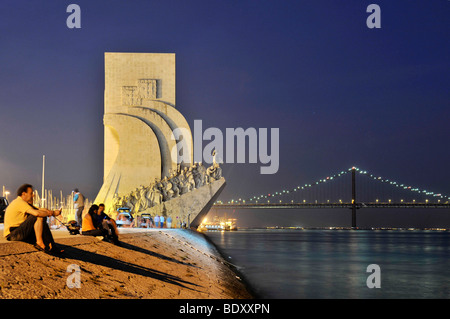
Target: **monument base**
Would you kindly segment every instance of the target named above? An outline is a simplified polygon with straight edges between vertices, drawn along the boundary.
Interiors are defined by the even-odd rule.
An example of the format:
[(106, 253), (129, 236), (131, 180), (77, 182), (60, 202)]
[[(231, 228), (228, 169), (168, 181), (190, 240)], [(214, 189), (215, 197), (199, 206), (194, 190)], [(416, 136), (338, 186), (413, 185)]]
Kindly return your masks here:
[(194, 228), (198, 227), (226, 185), (226, 180), (222, 177), (220, 179), (177, 197), (171, 199), (160, 204), (140, 212), (138, 215), (147, 213), (154, 217), (157, 215), (165, 217), (167, 222), (167, 217), (172, 217), (172, 223), (178, 224), (185, 222), (187, 226)]

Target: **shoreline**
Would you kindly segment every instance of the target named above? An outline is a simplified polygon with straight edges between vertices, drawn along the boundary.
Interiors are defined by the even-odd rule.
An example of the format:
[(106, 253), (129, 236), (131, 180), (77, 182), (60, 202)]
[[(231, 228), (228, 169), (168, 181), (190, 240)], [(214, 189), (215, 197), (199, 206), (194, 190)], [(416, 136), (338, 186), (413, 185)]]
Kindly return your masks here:
[[(154, 230), (133, 232), (128, 230), (120, 236), (121, 246), (116, 246), (93, 237), (77, 235), (59, 237), (55, 236), (55, 240), (65, 251), (62, 257), (55, 257), (36, 250), (32, 245), (21, 242), (0, 242), (0, 298), (13, 299), (255, 299), (254, 290), (235, 268), (230, 266), (216, 245), (205, 235), (192, 230), (178, 229), (158, 229)], [(68, 268), (74, 265), (79, 269), (80, 288), (69, 288), (68, 283), (75, 273)]]
[(257, 292), (255, 288), (250, 282), (244, 273), (239, 270), (236, 265), (233, 264), (227, 261), (226, 260), (228, 256), (224, 251), (223, 249), (222, 249), (213, 242), (211, 238), (210, 238), (205, 234), (208, 233), (196, 232), (202, 234), (205, 238), (217, 251), (220, 255), (225, 261), (225, 265), (231, 269), (240, 279), (243, 283), (251, 295), (253, 299), (261, 299), (263, 298), (260, 293)]

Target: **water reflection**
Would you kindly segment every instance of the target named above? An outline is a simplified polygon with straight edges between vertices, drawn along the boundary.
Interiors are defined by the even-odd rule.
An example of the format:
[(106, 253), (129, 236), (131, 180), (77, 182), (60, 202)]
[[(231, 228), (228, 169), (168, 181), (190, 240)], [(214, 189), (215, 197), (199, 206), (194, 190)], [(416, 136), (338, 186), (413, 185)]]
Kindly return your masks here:
[[(271, 298), (450, 298), (450, 270), (449, 266), (450, 256), (450, 232), (402, 231), (291, 230), (240, 230), (236, 232), (208, 233), (206, 234), (231, 257), (233, 263), (245, 267), (242, 271), (262, 297)], [(369, 289), (366, 285), (367, 277), (371, 274), (366, 271), (368, 264), (378, 264), (381, 268), (381, 289)]]

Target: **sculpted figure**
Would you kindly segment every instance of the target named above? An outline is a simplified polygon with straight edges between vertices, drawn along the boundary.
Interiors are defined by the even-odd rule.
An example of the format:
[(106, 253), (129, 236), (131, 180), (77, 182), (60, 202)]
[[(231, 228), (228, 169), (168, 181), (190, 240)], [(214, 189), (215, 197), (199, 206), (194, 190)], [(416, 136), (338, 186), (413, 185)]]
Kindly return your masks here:
[(164, 201), (166, 201), (170, 200), (173, 196), (172, 183), (168, 180), (167, 176), (161, 181), (162, 187), (162, 191), (164, 199)]
[(190, 167), (188, 171), (187, 169), (186, 178), (188, 191), (193, 191), (191, 190), (195, 189), (195, 181), (194, 176), (193, 167)]
[(125, 199), (125, 195), (123, 196), (119, 196), (118, 199), (118, 208), (122, 207), (126, 205)]
[(112, 212), (116, 211), (119, 206), (120, 202), (120, 198), (117, 193), (115, 193), (112, 200), (112, 204), (109, 209), (108, 212), (108, 214)]
[(169, 180), (172, 185), (173, 197), (176, 197), (180, 195), (181, 191), (181, 184), (178, 177), (176, 175), (172, 174)]
[(153, 206), (161, 204), (163, 200), (163, 196), (161, 191), (158, 187), (158, 183), (154, 183), (151, 187), (149, 192), (148, 193), (149, 203), (149, 207), (153, 207)]
[(198, 170), (198, 164), (196, 161), (192, 167), (192, 172), (194, 179), (195, 184), (195, 188), (197, 188), (201, 186), (201, 179), (200, 174)]
[(152, 195), (153, 189), (155, 184), (153, 183), (148, 187), (147, 188), (146, 197), (145, 195), (147, 202), (147, 207), (150, 208), (153, 206), (152, 199)]
[(133, 194), (134, 198), (134, 212), (137, 213), (142, 210), (141, 209), (140, 190), (137, 188), (136, 188)]
[(214, 164), (209, 167), (208, 166), (207, 172), (210, 181), (212, 181), (220, 179), (222, 176), (222, 170), (219, 165), (220, 164), (215, 163)]
[(153, 190), (152, 197), (152, 201), (153, 205), (157, 205), (162, 203), (163, 201), (163, 195), (159, 187), (158, 188), (158, 184), (155, 184)]
[(207, 173), (207, 170), (202, 163), (203, 162), (199, 162), (198, 167), (198, 171), (200, 175), (201, 183), (201, 185), (204, 185), (209, 184), (209, 177)]
[(181, 194), (185, 194), (188, 191), (186, 185), (187, 187), (186, 175), (185, 177), (186, 168), (182, 170), (181, 170), (179, 174), (178, 178), (180, 182), (180, 186)]
[(215, 149), (214, 149), (212, 153), (213, 159), (213, 166), (216, 166), (217, 162), (216, 161), (216, 157), (217, 153)]
[(139, 211), (143, 211), (147, 209), (148, 208), (147, 193), (147, 188), (141, 185), (140, 189), (139, 190), (139, 201), (138, 203), (139, 207)]
[(132, 195), (131, 193), (129, 194), (124, 196), (124, 204), (123, 206), (130, 208), (130, 211), (133, 211), (134, 207), (134, 205), (132, 199)]
[(214, 172), (214, 168), (212, 164), (211, 166), (207, 168), (207, 172), (206, 170), (208, 176), (208, 180), (209, 182), (214, 180), (213, 178)]

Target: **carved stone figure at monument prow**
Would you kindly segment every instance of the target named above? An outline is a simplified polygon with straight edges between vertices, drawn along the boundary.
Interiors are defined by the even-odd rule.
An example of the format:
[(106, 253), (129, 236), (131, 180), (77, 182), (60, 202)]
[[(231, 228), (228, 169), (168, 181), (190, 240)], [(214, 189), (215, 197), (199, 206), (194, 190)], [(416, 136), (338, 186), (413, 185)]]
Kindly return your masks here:
[[(167, 217), (170, 216), (174, 220), (188, 224), (195, 225), (194, 219), (201, 221), (203, 217), (208, 211), (215, 199), (208, 205), (212, 198), (216, 198), (219, 194), (221, 189), (225, 186), (225, 181), (221, 174), (221, 169), (217, 163), (202, 171), (203, 165), (195, 163), (194, 165), (188, 168), (180, 169), (180, 171), (172, 173), (169, 178), (166, 177), (162, 180), (156, 180), (149, 185), (145, 186), (142, 185), (131, 192), (120, 196), (116, 193), (113, 197), (113, 201), (107, 212), (112, 213), (121, 207), (128, 207), (134, 216), (147, 213), (153, 216), (160, 215)], [(203, 210), (204, 214), (200, 214)]]
[(103, 120), (104, 124), (104, 177), (103, 184), (94, 202), (98, 204), (103, 202), (109, 211), (127, 196), (127, 206), (136, 212), (157, 211), (167, 216), (180, 210), (190, 210), (190, 218), (191, 222), (207, 208), (212, 199), (217, 197), (225, 185), (220, 166), (214, 161), (212, 166), (206, 168), (200, 163), (193, 163), (193, 142), (191, 130), (185, 118), (175, 107), (175, 54), (135, 53), (105, 53), (105, 111)]

